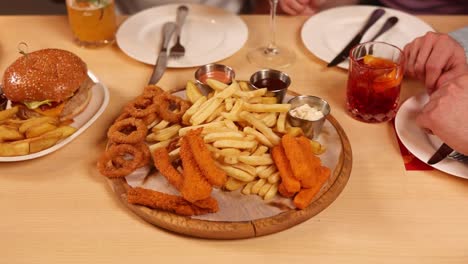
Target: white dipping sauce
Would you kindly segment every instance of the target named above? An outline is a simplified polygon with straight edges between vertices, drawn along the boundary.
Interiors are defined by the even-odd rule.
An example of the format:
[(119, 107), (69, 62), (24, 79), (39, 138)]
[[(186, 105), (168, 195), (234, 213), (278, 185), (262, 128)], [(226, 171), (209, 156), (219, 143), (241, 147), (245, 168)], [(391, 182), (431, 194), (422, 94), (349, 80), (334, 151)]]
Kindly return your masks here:
[(305, 104), (291, 110), (290, 113), (293, 116), (298, 118), (307, 120), (312, 121), (316, 121), (324, 117), (323, 113), (319, 110), (313, 107), (311, 107), (307, 104)]

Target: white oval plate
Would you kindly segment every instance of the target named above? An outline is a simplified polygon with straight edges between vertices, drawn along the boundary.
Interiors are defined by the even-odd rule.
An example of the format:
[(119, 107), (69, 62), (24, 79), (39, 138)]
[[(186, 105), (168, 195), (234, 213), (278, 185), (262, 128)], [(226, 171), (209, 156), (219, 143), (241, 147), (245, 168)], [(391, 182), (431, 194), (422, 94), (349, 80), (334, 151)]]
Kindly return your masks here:
[[(429, 98), (427, 94), (423, 92), (423, 94), (416, 96), (410, 98), (403, 103), (397, 113), (395, 120), (395, 129), (399, 138), (405, 147), (415, 156), (423, 162), (426, 163), (435, 152), (440, 144), (435, 145), (434, 139), (423, 130), (416, 124), (416, 118), (419, 113), (425, 104), (428, 102)], [(447, 158), (431, 166), (439, 170), (455, 176), (468, 179), (468, 165), (458, 161), (448, 158)]]
[(92, 72), (88, 71), (88, 75), (95, 83), (91, 89), (92, 95), (90, 101), (84, 111), (75, 117), (73, 123), (69, 125), (78, 129), (74, 134), (73, 134), (51, 147), (41, 151), (27, 155), (20, 156), (6, 157), (0, 157), (0, 162), (8, 162), (21, 161), (28, 160), (44, 156), (53, 152), (63, 147), (79, 136), (82, 133), (93, 123), (96, 121), (99, 116), (103, 113), (109, 102), (109, 92), (106, 86), (100, 83), (98, 79)]
[[(230, 56), (242, 48), (246, 41), (248, 36), (248, 28), (242, 19), (238, 16), (221, 9), (203, 5), (187, 4), (189, 11), (182, 29), (181, 38), (181, 43), (185, 48), (186, 51), (184, 56), (178, 59), (174, 60), (169, 59), (168, 66), (173, 68), (194, 67), (219, 61)], [(181, 4), (172, 4), (159, 6), (142, 11), (130, 17), (122, 23), (117, 32), (116, 39), (118, 45), (122, 51), (135, 60), (149, 64), (154, 65), (157, 59), (162, 42), (162, 28), (164, 23), (176, 20), (176, 9)], [(173, 42), (168, 46), (173, 47)]]
[[(301, 31), (301, 37), (304, 44), (309, 51), (319, 58), (328, 63), (346, 46), (357, 33), (363, 25), (371, 13), (378, 7), (374, 6), (355, 5), (329, 9), (310, 17), (304, 24)], [(412, 15), (393, 9), (387, 8), (383, 8), (386, 12), (365, 34), (361, 42), (365, 42), (371, 39), (382, 26), (389, 17), (396, 16), (399, 20), (394, 27), (375, 40), (377, 41), (387, 42), (401, 48), (417, 37), (424, 35), (427, 31), (434, 31), (434, 29), (423, 21)], [(337, 66), (341, 68), (348, 69), (348, 59)]]

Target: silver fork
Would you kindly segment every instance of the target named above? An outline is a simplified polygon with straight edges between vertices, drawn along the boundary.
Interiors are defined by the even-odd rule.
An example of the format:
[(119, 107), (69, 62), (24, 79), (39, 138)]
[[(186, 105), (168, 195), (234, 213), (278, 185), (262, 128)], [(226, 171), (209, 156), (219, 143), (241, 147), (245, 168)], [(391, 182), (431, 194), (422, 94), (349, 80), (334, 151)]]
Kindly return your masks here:
[(181, 45), (180, 40), (181, 30), (188, 12), (188, 7), (184, 5), (180, 5), (177, 10), (176, 21), (177, 26), (176, 35), (176, 42), (172, 48), (171, 46), (170, 53), (170, 57), (176, 59), (182, 57), (185, 53), (185, 49), (183, 45)]
[(464, 163), (468, 163), (468, 156), (462, 154), (457, 152), (455, 152), (451, 154), (448, 156), (456, 160)]

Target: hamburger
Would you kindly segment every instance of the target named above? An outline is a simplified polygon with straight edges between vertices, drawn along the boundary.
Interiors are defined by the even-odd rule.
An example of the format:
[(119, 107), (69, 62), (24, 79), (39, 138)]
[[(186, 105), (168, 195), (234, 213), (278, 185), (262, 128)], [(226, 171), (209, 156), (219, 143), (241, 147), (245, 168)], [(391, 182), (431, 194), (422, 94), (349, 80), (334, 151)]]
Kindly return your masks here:
[(19, 110), (18, 115), (22, 118), (27, 119), (33, 117), (46, 116), (57, 117), (61, 121), (71, 120), (85, 109), (91, 98), (91, 87), (94, 84), (87, 74), (87, 65), (80, 58), (71, 52), (59, 49), (42, 49), (25, 55), (21, 57), (14, 62), (7, 68), (3, 77), (3, 91), (8, 100), (10, 100), (13, 106), (18, 106)]

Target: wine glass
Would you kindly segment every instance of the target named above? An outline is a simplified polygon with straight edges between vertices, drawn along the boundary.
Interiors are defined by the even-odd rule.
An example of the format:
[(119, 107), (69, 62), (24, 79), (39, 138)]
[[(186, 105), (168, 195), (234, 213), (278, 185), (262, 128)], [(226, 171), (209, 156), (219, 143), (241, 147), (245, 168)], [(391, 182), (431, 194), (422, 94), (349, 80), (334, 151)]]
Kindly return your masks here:
[(287, 67), (293, 63), (295, 59), (295, 56), (293, 52), (285, 47), (279, 46), (276, 43), (276, 14), (278, 2), (280, 0), (269, 0), (270, 4), (270, 41), (267, 46), (263, 46), (255, 49), (251, 51), (247, 54), (248, 61), (253, 64), (259, 66), (263, 68), (282, 68)]

